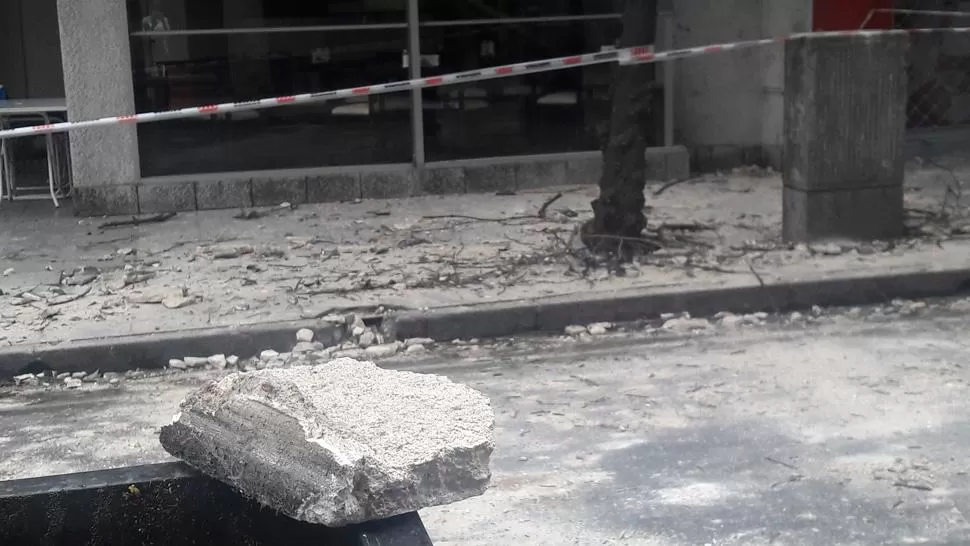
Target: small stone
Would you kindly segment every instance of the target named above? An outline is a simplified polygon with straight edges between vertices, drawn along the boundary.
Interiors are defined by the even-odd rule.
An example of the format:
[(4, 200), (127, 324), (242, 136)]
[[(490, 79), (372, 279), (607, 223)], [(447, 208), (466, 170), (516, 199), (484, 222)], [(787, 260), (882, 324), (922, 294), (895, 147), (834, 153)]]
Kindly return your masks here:
[(813, 253), (831, 256), (841, 255), (844, 251), (840, 245), (833, 243), (828, 243), (826, 244), (814, 244), (809, 247)]
[(358, 337), (362, 335), (366, 332), (367, 332), (367, 328), (366, 327), (361, 325), (357, 325), (352, 328), (351, 332), (354, 337)]
[(194, 303), (198, 300), (195, 296), (191, 296), (179, 294), (171, 294), (163, 298), (161, 302), (164, 307), (174, 310), (184, 308)]
[(77, 379), (82, 379), (87, 376), (87, 372), (75, 372), (71, 374), (71, 377)]
[(56, 379), (58, 380), (62, 380), (71, 376), (71, 372), (63, 372), (56, 375)]
[(685, 332), (710, 329), (710, 324), (707, 320), (703, 319), (677, 318), (673, 318), (666, 321), (663, 325), (664, 330), (679, 332)]
[(414, 354), (427, 352), (427, 348), (423, 345), (412, 345), (406, 347), (406, 353), (410, 354)]
[(409, 348), (416, 345), (423, 346), (434, 344), (436, 342), (430, 338), (409, 338), (404, 343), (405, 348)]
[(600, 336), (604, 335), (608, 333), (608, 328), (602, 324), (593, 324), (587, 327), (588, 333), (593, 336)]
[(226, 358), (227, 366), (233, 367), (237, 366), (240, 360), (240, 358), (236, 355), (231, 355)]
[(805, 319), (801, 312), (796, 311), (790, 314), (789, 318), (791, 322), (799, 322)]
[(587, 327), (582, 325), (569, 325), (563, 330), (567, 335), (574, 336), (578, 336), (588, 332)]
[(82, 380), (68, 377), (64, 381), (64, 386), (68, 389), (74, 389), (78, 388), (82, 386)]
[(520, 462), (527, 462), (530, 460), (529, 457), (525, 456), (520, 456), (519, 459)]
[(16, 385), (32, 385), (37, 383), (37, 378), (32, 374), (22, 374), (13, 377)]
[(354, 348), (350, 349), (339, 350), (333, 353), (332, 357), (336, 359), (342, 358), (361, 359), (366, 357), (364, 350), (359, 348)]
[(112, 385), (117, 385), (120, 383), (120, 379), (118, 378), (112, 378), (109, 380), (109, 384)]
[(15, 271), (15, 269), (11, 267), (6, 269), (5, 269), (2, 274), (4, 276), (8, 276), (14, 273)]
[(374, 345), (366, 348), (364, 351), (368, 357), (381, 358), (392, 356), (401, 350), (401, 343), (389, 343), (391, 344)]
[(660, 316), (661, 319), (665, 321), (672, 319), (677, 317), (678, 315), (674, 313), (662, 313)]
[(216, 354), (208, 357), (207, 361), (209, 365), (216, 369), (225, 369), (228, 363), (227, 357), (223, 354)]
[(761, 321), (767, 320), (769, 318), (769, 314), (765, 312), (757, 312), (752, 315), (757, 319)]
[(315, 335), (313, 331), (307, 328), (299, 329), (296, 334), (296, 338), (298, 342), (304, 342), (308, 343), (313, 341)]
[(730, 314), (725, 316), (720, 319), (720, 325), (725, 327), (734, 328), (741, 326), (745, 322), (743, 317), (736, 315)]
[(310, 342), (301, 341), (294, 346), (291, 353), (297, 354), (301, 354), (313, 352), (317, 350), (317, 348), (314, 343)]
[(812, 305), (812, 314), (817, 317), (822, 315), (823, 314), (823, 310), (820, 306), (816, 305)]
[(258, 359), (262, 362), (268, 362), (277, 358), (280, 356), (279, 352), (271, 349), (268, 349), (261, 352)]
[(170, 359), (168, 365), (169, 368), (174, 369), (183, 370), (188, 368), (185, 362), (179, 359)]
[(118, 372), (105, 372), (102, 377), (110, 381), (112, 379), (116, 379), (122, 377), (122, 374)]
[(367, 348), (373, 345), (377, 342), (377, 335), (370, 331), (366, 331), (359, 336), (358, 345), (363, 348)]
[(335, 324), (346, 324), (346, 317), (342, 315), (334, 314), (330, 314), (322, 317), (320, 320), (330, 323)]
[(719, 320), (729, 316), (734, 316), (734, 313), (729, 312), (725, 311), (721, 311), (714, 315), (714, 319)]
[(133, 248), (127, 247), (122, 247), (124, 248), (119, 248), (116, 252), (118, 256), (129, 256), (133, 254), (134, 254), (135, 250)]
[(218, 245), (210, 248), (211, 254), (214, 259), (230, 259), (237, 258), (244, 255), (253, 253), (254, 249), (252, 246), (243, 244), (244, 245)]
[(92, 383), (97, 382), (100, 377), (100, 371), (96, 371), (85, 375), (81, 380), (85, 383)]
[(184, 357), (183, 361), (187, 367), (194, 368), (205, 366), (209, 364), (208, 358), (198, 357)]

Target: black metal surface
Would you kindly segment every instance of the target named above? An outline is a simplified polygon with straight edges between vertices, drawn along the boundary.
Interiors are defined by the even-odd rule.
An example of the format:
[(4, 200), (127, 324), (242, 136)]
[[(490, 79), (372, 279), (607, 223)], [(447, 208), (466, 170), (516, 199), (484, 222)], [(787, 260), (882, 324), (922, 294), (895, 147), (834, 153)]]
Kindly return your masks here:
[(416, 512), (378, 521), (336, 529), (299, 522), (246, 499), (224, 484), (201, 475), (181, 463), (167, 463), (102, 471), (0, 482), (0, 545), (46, 545), (125, 546), (130, 545), (203, 546), (230, 545), (253, 546), (431, 546), (431, 541)]

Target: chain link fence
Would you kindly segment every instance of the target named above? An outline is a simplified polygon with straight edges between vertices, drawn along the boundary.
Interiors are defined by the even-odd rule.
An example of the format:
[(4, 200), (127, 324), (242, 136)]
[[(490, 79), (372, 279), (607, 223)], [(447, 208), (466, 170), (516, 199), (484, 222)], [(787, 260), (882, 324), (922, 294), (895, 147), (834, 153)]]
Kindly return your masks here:
[[(909, 93), (907, 105), (907, 127), (914, 130), (953, 127), (965, 127), (970, 129), (970, 35), (951, 33), (932, 33), (912, 35), (908, 65)], [(894, 9), (872, 13), (866, 23), (867, 28), (883, 28), (887, 26), (898, 29), (956, 27), (970, 26), (970, 2), (958, 0), (896, 0)]]

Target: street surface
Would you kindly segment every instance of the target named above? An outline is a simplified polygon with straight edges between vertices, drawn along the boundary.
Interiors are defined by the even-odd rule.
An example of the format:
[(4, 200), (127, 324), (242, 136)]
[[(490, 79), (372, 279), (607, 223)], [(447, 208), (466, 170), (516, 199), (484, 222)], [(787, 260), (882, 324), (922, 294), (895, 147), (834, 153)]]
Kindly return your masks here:
[[(733, 327), (718, 325), (699, 332), (669, 331), (643, 324), (585, 340), (560, 336), (442, 345), (419, 357), (399, 356), (383, 365), (443, 374), (484, 391), (494, 404), (497, 421), (492, 487), (485, 496), (421, 513), (437, 545), (701, 545), (970, 544), (970, 429), (968, 299), (937, 302), (906, 302), (870, 308), (767, 317), (761, 324)], [(219, 372), (180, 372), (110, 385), (92, 385), (76, 390), (5, 387), (0, 392), (0, 480), (169, 460), (156, 441), (159, 427), (170, 420), (181, 397)]]

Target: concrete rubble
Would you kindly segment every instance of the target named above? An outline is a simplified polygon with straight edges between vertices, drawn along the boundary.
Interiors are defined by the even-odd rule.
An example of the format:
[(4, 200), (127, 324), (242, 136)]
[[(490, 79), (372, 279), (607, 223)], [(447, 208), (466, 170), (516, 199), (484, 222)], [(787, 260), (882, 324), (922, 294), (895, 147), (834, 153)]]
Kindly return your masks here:
[[(1, 215), (0, 274), (0, 347), (203, 328), (315, 319), (346, 325), (349, 333), (363, 338), (361, 346), (388, 344), (359, 319), (346, 323), (348, 309), (366, 316), (517, 299), (659, 287), (675, 290), (740, 283), (775, 282), (849, 274), (917, 270), (930, 263), (936, 268), (962, 267), (963, 246), (970, 248), (970, 211), (948, 205), (944, 214), (936, 214), (954, 179), (945, 172), (913, 173), (905, 188), (911, 233), (899, 241), (833, 241), (788, 245), (779, 240), (781, 178), (745, 169), (677, 185), (650, 197), (650, 236), (663, 238), (665, 247), (613, 273), (601, 266), (587, 271), (571, 243), (575, 228), (590, 217), (596, 186), (568, 188), (545, 218), (511, 220), (536, 213), (553, 191), (523, 191), (511, 196), (487, 195), (432, 196), (390, 201), (311, 205), (270, 211), (258, 222), (239, 220), (233, 210), (178, 214), (163, 224), (104, 230), (99, 219), (53, 218), (48, 215)], [(562, 211), (569, 211), (569, 225), (552, 220)], [(957, 176), (965, 179), (970, 170), (961, 168)]]
[(267, 506), (299, 520), (335, 527), (383, 518), (483, 494), (490, 481), (489, 459), (493, 450), (494, 413), (487, 398), (479, 392), (439, 376), (384, 370), (369, 362), (339, 358), (321, 366), (234, 373), (186, 397), (172, 424), (162, 428), (160, 441), (169, 453)]

